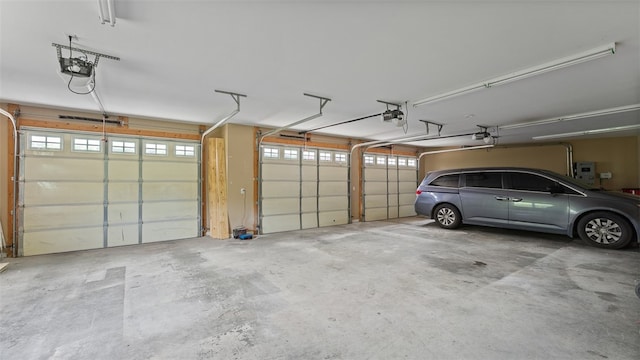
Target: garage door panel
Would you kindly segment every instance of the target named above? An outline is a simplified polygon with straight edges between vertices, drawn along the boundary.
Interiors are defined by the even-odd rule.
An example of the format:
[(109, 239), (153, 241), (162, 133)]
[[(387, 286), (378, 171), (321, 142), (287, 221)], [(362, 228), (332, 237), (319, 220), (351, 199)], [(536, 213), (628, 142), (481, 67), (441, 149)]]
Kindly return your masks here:
[(313, 228), (317, 228), (318, 226), (318, 217), (317, 213), (313, 212), (315, 213), (304, 214), (303, 212), (302, 217), (302, 228), (304, 229)]
[(178, 200), (196, 200), (198, 196), (198, 184), (193, 182), (145, 182), (142, 187), (143, 201)]
[(111, 181), (138, 181), (139, 177), (139, 161), (125, 161), (109, 160), (108, 165), (108, 176)]
[(364, 192), (366, 195), (375, 194), (387, 194), (387, 183), (385, 182), (366, 181), (364, 184)]
[(108, 228), (108, 239), (107, 246), (112, 247), (139, 244), (139, 227), (137, 223), (132, 225), (126, 225), (122, 226), (114, 225), (110, 225)]
[(314, 198), (302, 198), (302, 205), (301, 209), (303, 213), (308, 212), (315, 212), (317, 208), (317, 198), (313, 197)]
[(386, 207), (387, 205), (387, 195), (366, 195), (365, 198), (365, 205), (368, 210), (368, 208), (379, 207)]
[(81, 232), (76, 229), (57, 229), (59, 230), (48, 229), (45, 231), (29, 232), (25, 232), (23, 236), (23, 255), (27, 256), (81, 250), (94, 249), (103, 247), (103, 228), (101, 224), (99, 227), (83, 228)]
[(396, 170), (391, 170), (391, 168), (388, 172), (388, 174), (387, 178), (390, 183), (393, 182), (397, 182), (398, 178), (398, 175)]
[(349, 220), (349, 216), (347, 210), (342, 210), (340, 211), (322, 211), (318, 214), (319, 220), (319, 226), (322, 227), (330, 226), (347, 224)]
[(322, 197), (318, 199), (318, 207), (319, 211), (338, 210), (346, 210), (348, 207), (348, 202), (347, 198), (340, 196), (336, 196), (334, 197)]
[(108, 183), (108, 196), (109, 202), (136, 201), (137, 203), (139, 196), (139, 185), (136, 181), (136, 183)]
[(263, 165), (262, 172), (262, 180), (283, 180), (298, 181), (300, 177), (298, 164), (277, 164), (269, 163)]
[(134, 223), (138, 224), (139, 214), (139, 205), (136, 203), (132, 203), (128, 204), (110, 204), (108, 208), (108, 218), (109, 226), (114, 225), (120, 225)]
[(391, 219), (398, 218), (398, 211), (399, 213), (398, 207), (389, 207), (388, 210), (388, 218)]
[(365, 221), (371, 221), (386, 220), (387, 218), (387, 208), (385, 207), (383, 208), (367, 208), (365, 214)]
[(154, 162), (143, 162), (142, 171), (142, 175), (143, 179), (148, 180), (179, 181), (194, 181), (197, 177), (197, 164), (193, 163), (153, 161)]
[(319, 185), (319, 196), (326, 196), (347, 195), (348, 191), (347, 184), (344, 182), (321, 182)]
[(145, 223), (142, 227), (142, 242), (147, 243), (196, 237), (198, 236), (197, 223), (190, 219), (189, 220), (173, 221), (166, 221), (154, 223)]
[(388, 188), (387, 192), (390, 193), (394, 193), (394, 194), (398, 193), (398, 186), (397, 182), (389, 182), (388, 184)]
[(415, 184), (417, 180), (416, 170), (401, 170), (403, 171), (399, 171), (399, 176), (398, 180), (401, 182), (411, 182)]
[(38, 182), (28, 182), (24, 184), (24, 203), (26, 206), (39, 205), (62, 204), (71, 202), (76, 203), (103, 203), (103, 183), (77, 182), (36, 181)]
[(52, 158), (30, 157), (25, 160), (24, 175), (25, 179), (32, 180), (36, 180), (57, 181), (61, 180), (82, 181), (102, 181), (104, 178), (104, 165), (102, 159), (85, 159), (63, 158)]
[(402, 217), (416, 216), (415, 210), (413, 205), (402, 205), (400, 206), (399, 207), (399, 216)]
[(397, 207), (398, 203), (398, 195), (396, 194), (392, 194), (394, 195), (389, 195), (387, 198), (387, 203), (389, 207)]
[(320, 165), (319, 172), (319, 181), (346, 181), (348, 178), (348, 169), (345, 167), (321, 166)]
[(415, 182), (400, 182), (399, 185), (399, 189), (401, 193), (411, 194), (415, 194), (415, 192), (417, 188), (417, 183)]
[(284, 214), (299, 213), (300, 207), (299, 198), (282, 198), (280, 199), (267, 199), (263, 200), (263, 204), (262, 211), (265, 216), (280, 214)]
[(36, 230), (44, 230), (54, 228), (75, 227), (98, 226), (102, 226), (104, 222), (104, 207), (102, 203), (99, 205), (70, 205), (50, 206), (24, 207), (23, 224), (25, 231)]
[(295, 197), (299, 196), (300, 191), (300, 187), (299, 182), (287, 181), (264, 181), (262, 189), (262, 195), (264, 198), (283, 197)]
[(365, 179), (368, 181), (382, 181), (386, 182), (387, 180), (387, 170), (384, 168), (365, 168)]
[(297, 230), (300, 228), (300, 221), (299, 214), (291, 214), (289, 215), (270, 216), (263, 218), (262, 227), (263, 233), (270, 233), (286, 231)]
[(413, 206), (413, 205), (415, 202), (415, 198), (416, 198), (415, 194), (400, 194), (399, 197), (399, 204), (402, 205), (409, 205)]
[[(153, 202), (143, 203), (142, 208), (142, 218), (143, 222), (150, 221), (170, 220), (181, 219), (195, 219), (198, 215), (198, 207), (196, 203), (192, 201), (174, 201), (170, 202)], [(195, 227), (196, 222), (192, 222), (193, 226)]]
[(317, 173), (318, 171), (316, 166), (304, 166), (303, 164), (302, 169), (302, 180), (305, 181), (312, 181), (314, 182), (314, 184), (317, 179)]
[(316, 196), (317, 194), (317, 183), (315, 182), (303, 182), (302, 185), (302, 195), (305, 197)]

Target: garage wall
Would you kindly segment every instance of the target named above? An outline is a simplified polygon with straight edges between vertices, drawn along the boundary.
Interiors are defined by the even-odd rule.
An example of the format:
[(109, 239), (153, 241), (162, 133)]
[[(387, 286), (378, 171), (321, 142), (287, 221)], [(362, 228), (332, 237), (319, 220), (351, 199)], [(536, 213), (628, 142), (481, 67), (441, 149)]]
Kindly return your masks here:
[(612, 172), (612, 178), (604, 180), (601, 184), (596, 179), (596, 185), (600, 185), (608, 189), (635, 188), (640, 188), (640, 177), (639, 173), (640, 159), (638, 145), (640, 141), (640, 136), (635, 137), (630, 137), (591, 139), (580, 140), (571, 142), (574, 148), (574, 161), (594, 161), (596, 164), (596, 173), (607, 172)]
[[(423, 178), (425, 173), (429, 171), (462, 167), (505, 166), (517, 166), (539, 168), (551, 170), (566, 175), (566, 148), (561, 145), (551, 145), (549, 146), (542, 146), (484, 149), (427, 155), (422, 158), (420, 168), (420, 178)], [(639, 149), (640, 137), (621, 137), (615, 138), (588, 139), (569, 141), (573, 148), (573, 161), (596, 161), (596, 173), (612, 171), (612, 179), (604, 181), (603, 186), (608, 189), (619, 189), (627, 187), (640, 187), (639, 160)]]

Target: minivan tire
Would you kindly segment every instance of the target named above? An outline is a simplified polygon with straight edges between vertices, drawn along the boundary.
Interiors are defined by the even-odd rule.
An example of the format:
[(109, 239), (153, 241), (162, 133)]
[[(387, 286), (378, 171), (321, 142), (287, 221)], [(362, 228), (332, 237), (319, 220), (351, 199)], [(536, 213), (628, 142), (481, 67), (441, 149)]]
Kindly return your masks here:
[(588, 214), (579, 220), (577, 229), (580, 238), (588, 244), (595, 247), (613, 249), (619, 249), (628, 245), (632, 238), (633, 232), (631, 227), (625, 219), (618, 215), (608, 212), (599, 211)]
[(446, 229), (454, 229), (459, 227), (461, 223), (461, 215), (459, 210), (454, 206), (450, 204), (441, 204), (436, 207), (433, 214), (434, 214), (433, 218), (439, 227)]

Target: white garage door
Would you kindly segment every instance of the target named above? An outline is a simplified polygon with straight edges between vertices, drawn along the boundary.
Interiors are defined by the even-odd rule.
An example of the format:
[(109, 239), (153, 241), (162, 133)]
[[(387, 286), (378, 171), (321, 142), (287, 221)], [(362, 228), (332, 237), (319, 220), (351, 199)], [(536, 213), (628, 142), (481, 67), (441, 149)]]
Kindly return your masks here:
[(269, 233), (349, 223), (348, 168), (348, 154), (343, 151), (309, 148), (290, 147), (274, 145), (263, 145), (261, 149), (260, 218), (262, 233)]
[(414, 209), (415, 193), (417, 186), (417, 162), (415, 158), (389, 155), (366, 153), (363, 157), (363, 186), (364, 220), (369, 221), (390, 219), (415, 215)]
[(199, 144), (195, 142), (182, 142), (132, 137), (108, 137), (105, 143), (99, 135), (77, 132), (67, 133), (38, 129), (23, 129), (21, 136), (23, 153), (20, 166), (20, 195), (21, 211), (19, 232), (22, 255), (32, 255), (126, 245), (198, 236), (200, 227), (199, 202), (199, 167), (198, 158)]

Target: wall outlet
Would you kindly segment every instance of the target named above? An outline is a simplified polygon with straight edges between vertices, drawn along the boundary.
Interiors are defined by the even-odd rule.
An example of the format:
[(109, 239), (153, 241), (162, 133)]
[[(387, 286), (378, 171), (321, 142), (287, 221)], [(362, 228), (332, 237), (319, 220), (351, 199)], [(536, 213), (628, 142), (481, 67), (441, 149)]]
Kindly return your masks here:
[(241, 188), (240, 191), (240, 192), (242, 195), (246, 194), (246, 189), (245, 188)]

